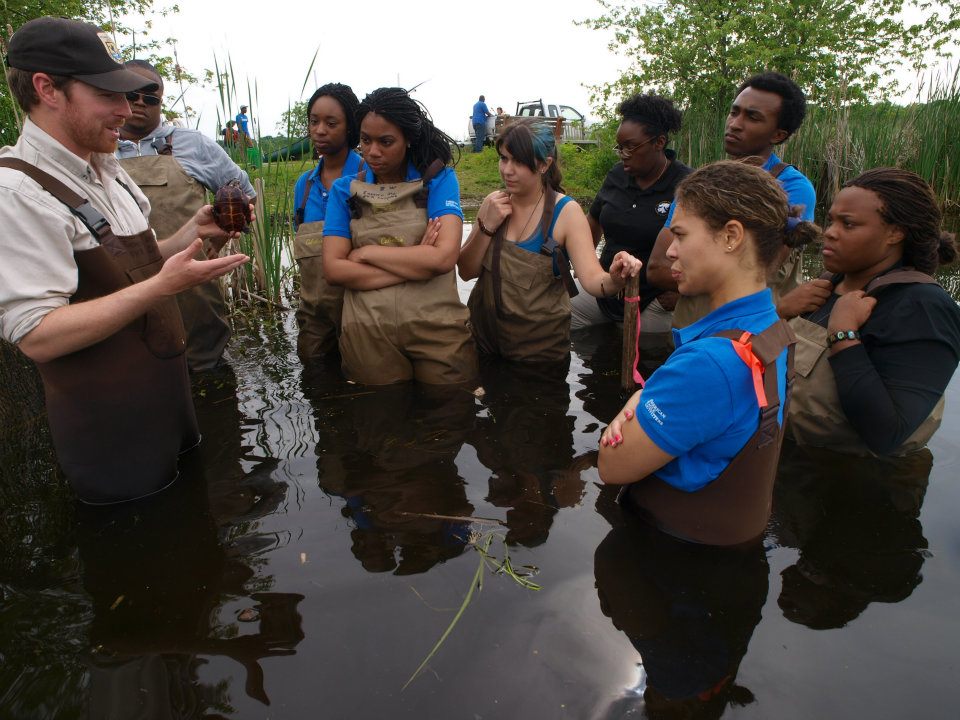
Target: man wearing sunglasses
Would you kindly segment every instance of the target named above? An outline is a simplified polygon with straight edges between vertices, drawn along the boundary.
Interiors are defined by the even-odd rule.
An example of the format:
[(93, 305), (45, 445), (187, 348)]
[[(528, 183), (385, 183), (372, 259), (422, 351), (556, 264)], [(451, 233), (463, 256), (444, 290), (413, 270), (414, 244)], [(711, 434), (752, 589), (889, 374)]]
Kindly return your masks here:
[[(121, 127), (117, 155), (123, 167), (148, 197), (151, 207), (149, 222), (159, 237), (165, 237), (183, 225), (206, 201), (206, 190), (213, 192), (231, 180), (238, 179), (247, 195), (253, 198), (254, 192), (247, 175), (214, 140), (197, 131), (163, 124), (161, 111), (164, 89), (163, 81), (156, 68), (146, 61), (130, 60), (124, 66), (157, 87), (153, 92), (131, 91), (126, 94), (132, 114)], [(177, 299), (187, 333), (186, 358), (191, 373), (213, 369), (221, 363), (231, 332), (219, 278), (178, 293)], [(216, 254), (209, 244), (204, 250), (209, 254)]]
[(200, 442), (183, 351), (183, 328), (174, 297), (180, 291), (230, 271), (248, 260), (244, 254), (196, 262), (203, 238), (222, 245), (230, 236), (214, 224), (210, 206), (204, 206), (168, 238), (158, 241), (148, 225), (149, 202), (114, 157), (120, 127), (131, 114), (126, 92), (156, 93), (158, 84), (124, 68), (110, 36), (91, 24), (47, 16), (26, 22), (10, 39), (6, 64), (9, 89), (26, 116), (17, 144), (0, 152), (0, 334), (36, 363), (44, 383), (47, 416), (59, 465), (81, 500), (99, 505), (140, 498), (160, 491), (176, 479), (178, 455)]

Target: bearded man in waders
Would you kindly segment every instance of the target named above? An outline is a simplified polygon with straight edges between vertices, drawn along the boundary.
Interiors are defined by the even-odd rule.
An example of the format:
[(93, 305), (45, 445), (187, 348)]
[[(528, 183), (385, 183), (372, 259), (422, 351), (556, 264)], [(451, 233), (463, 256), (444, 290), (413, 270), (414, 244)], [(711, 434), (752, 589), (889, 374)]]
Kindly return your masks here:
[(55, 449), (66, 478), (83, 502), (103, 504), (135, 499), (160, 491), (177, 478), (177, 456), (200, 442), (184, 356), (184, 330), (174, 295), (232, 270), (249, 259), (241, 254), (202, 262), (194, 259), (204, 237), (221, 246), (230, 236), (215, 225), (210, 206), (204, 206), (168, 239), (158, 242), (146, 219), (150, 203), (114, 157), (121, 124), (131, 115), (126, 92), (156, 92), (157, 84), (123, 68), (111, 37), (91, 24), (45, 16), (26, 23), (9, 39), (7, 80), (13, 95), (27, 116), (17, 144), (0, 150), (0, 286), (0, 334), (36, 363), (44, 383), (46, 406)]
[[(169, 237), (187, 222), (206, 202), (206, 190), (214, 191), (236, 178), (249, 198), (256, 197), (247, 174), (237, 166), (217, 143), (196, 130), (162, 125), (161, 114), (164, 85), (157, 69), (145, 61), (135, 60), (126, 63), (125, 67), (159, 87), (154, 93), (127, 92), (132, 114), (120, 128), (121, 139), (116, 154), (123, 168), (147, 196), (151, 207), (149, 222), (158, 237)], [(190, 372), (210, 370), (219, 365), (231, 334), (227, 310), (219, 280), (213, 279), (178, 294), (177, 299), (187, 334), (186, 358)], [(202, 260), (217, 253), (209, 241), (195, 259)]]
[[(785, 142), (802, 124), (806, 110), (805, 95), (796, 83), (780, 73), (766, 72), (751, 77), (742, 83), (728, 113), (724, 133), (724, 149), (730, 159), (757, 162), (776, 179), (787, 196), (789, 207), (800, 207), (800, 220), (813, 222), (816, 202), (815, 190), (809, 179), (796, 168), (782, 161), (774, 152), (775, 147)], [(671, 276), (671, 262), (665, 254), (673, 239), (670, 229), (675, 208), (675, 202), (671, 207), (663, 228), (658, 235), (647, 268), (647, 279), (650, 284), (666, 290), (677, 290), (676, 280)], [(779, 261), (768, 279), (768, 285), (774, 294), (774, 302), (798, 286), (802, 279), (802, 250), (784, 247)], [(684, 328), (708, 314), (709, 307), (705, 297), (680, 296), (675, 307), (672, 324), (674, 328)]]

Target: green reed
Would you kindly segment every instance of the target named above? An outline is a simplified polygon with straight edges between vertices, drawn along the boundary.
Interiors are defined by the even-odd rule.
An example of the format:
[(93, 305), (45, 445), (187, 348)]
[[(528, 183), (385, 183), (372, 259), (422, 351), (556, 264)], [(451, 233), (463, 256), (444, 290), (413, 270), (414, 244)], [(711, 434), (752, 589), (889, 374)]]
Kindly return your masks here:
[[(884, 103), (868, 105), (852, 104), (843, 96), (817, 105), (810, 105), (803, 126), (776, 152), (786, 161), (795, 165), (809, 177), (816, 187), (819, 204), (818, 215), (828, 206), (843, 183), (867, 169), (882, 166), (896, 166), (914, 171), (928, 181), (948, 211), (960, 209), (960, 75), (959, 71), (951, 76), (932, 76), (918, 94), (918, 101), (907, 105)], [(680, 159), (694, 168), (725, 157), (722, 137), (726, 111), (712, 109), (710, 103), (696, 103), (684, 113), (684, 126), (675, 141)]]
[[(542, 587), (528, 578), (539, 572), (538, 568), (531, 566), (514, 566), (510, 557), (505, 535), (496, 529), (482, 533), (472, 531), (468, 544), (476, 550), (479, 557), (477, 566), (461, 605), (441, 636), (401, 689), (405, 690), (419, 674), (438, 651), (464, 614), (472, 599), (475, 591), (482, 590), (485, 567), (495, 575), (505, 575), (525, 589), (539, 591)], [(502, 546), (503, 559), (499, 559), (491, 554), (491, 547), (495, 540), (499, 540)]]

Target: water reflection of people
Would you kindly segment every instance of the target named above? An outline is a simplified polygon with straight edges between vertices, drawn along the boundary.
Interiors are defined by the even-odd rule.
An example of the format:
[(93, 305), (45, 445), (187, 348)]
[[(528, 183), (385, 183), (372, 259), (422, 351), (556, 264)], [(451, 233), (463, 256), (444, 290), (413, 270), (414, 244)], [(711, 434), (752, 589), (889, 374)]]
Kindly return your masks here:
[(628, 638), (641, 656), (641, 673), (637, 685), (611, 704), (602, 718), (623, 718), (638, 710), (640, 696), (648, 718), (719, 718), (729, 704), (743, 705), (753, 701), (753, 693), (736, 683), (736, 677), (765, 602), (768, 589), (768, 566), (761, 542), (745, 548), (729, 549), (700, 546), (674, 539), (630, 517), (625, 524), (616, 524), (595, 551), (595, 578), (601, 609)]
[(734, 545), (760, 537), (767, 523), (783, 425), (788, 349), (794, 340), (784, 320), (778, 319), (766, 281), (768, 269), (778, 261), (785, 243), (802, 244), (816, 235), (817, 227), (796, 218), (797, 209), (788, 210), (786, 195), (769, 173), (749, 165), (728, 161), (711, 164), (686, 177), (677, 188), (677, 205), (672, 228), (674, 240), (668, 251), (682, 293), (709, 296), (710, 314), (675, 334), (677, 349), (649, 379), (644, 390), (635, 393), (603, 434), (599, 457), (599, 475), (605, 483), (628, 485), (624, 499), (664, 531), (689, 540), (716, 545)]
[(353, 553), (368, 572), (424, 573), (436, 564), (461, 554), (469, 537), (473, 505), (467, 500), (464, 483), (454, 462), (465, 439), (471, 431), (476, 410), (474, 396), (468, 391), (414, 384), (404, 384), (331, 400), (337, 404), (337, 429), (327, 431), (335, 436), (334, 443), (318, 460), (320, 488), (345, 500), (342, 513), (353, 521), (351, 536)]
[(485, 390), (484, 403), (487, 410), (477, 421), (477, 427), (471, 438), (480, 462), (492, 471), (487, 499), (493, 506), (506, 508), (507, 542), (532, 547), (546, 541), (554, 517), (560, 508), (578, 505), (585, 489), (580, 469), (596, 464), (594, 458), (574, 458), (572, 436), (575, 419), (568, 412), (570, 395), (566, 375), (567, 366), (510, 363), (490, 359), (481, 364), (481, 376)]
[(775, 494), (775, 513), (770, 527), (781, 544), (800, 549), (798, 562), (782, 571), (783, 586), (778, 603), (787, 619), (814, 629), (840, 628), (859, 616), (871, 602), (897, 603), (907, 598), (920, 583), (927, 545), (919, 518), (932, 464), (932, 456), (927, 449), (902, 458), (855, 458), (812, 448), (801, 448), (788, 444), (784, 449)]
[(857, 455), (904, 455), (924, 447), (941, 423), (944, 392), (960, 360), (960, 307), (932, 277), (939, 265), (955, 261), (958, 252), (953, 235), (943, 231), (940, 207), (929, 185), (915, 173), (894, 168), (876, 168), (848, 181), (833, 201), (824, 235), (823, 264), (830, 275), (801, 285), (781, 299), (778, 310), (797, 332), (797, 373), (789, 419), (789, 431), (797, 442)]
[[(272, 479), (275, 461), (261, 461), (245, 474), (242, 469), (241, 419), (236, 400), (236, 383), (231, 369), (225, 368), (204, 375), (197, 404), (200, 425), (208, 442), (184, 466), (184, 477), (168, 491), (149, 501), (108, 508), (79, 508), (77, 532), (84, 587), (91, 599), (89, 672), (91, 677), (89, 716), (93, 718), (144, 718), (193, 717), (200, 711), (221, 706), (228, 700), (228, 684), (206, 685), (197, 678), (203, 655), (227, 656), (245, 667), (247, 695), (269, 705), (260, 659), (293, 654), (303, 636), (297, 605), (304, 596), (269, 590), (269, 578), (258, 578), (248, 551), (256, 545), (256, 520), (274, 512), (285, 496), (285, 485)], [(226, 598), (242, 598), (254, 622), (244, 626), (222, 608)], [(230, 531), (231, 545), (222, 543), (221, 534)], [(256, 585), (260, 591), (251, 593), (249, 586)]]

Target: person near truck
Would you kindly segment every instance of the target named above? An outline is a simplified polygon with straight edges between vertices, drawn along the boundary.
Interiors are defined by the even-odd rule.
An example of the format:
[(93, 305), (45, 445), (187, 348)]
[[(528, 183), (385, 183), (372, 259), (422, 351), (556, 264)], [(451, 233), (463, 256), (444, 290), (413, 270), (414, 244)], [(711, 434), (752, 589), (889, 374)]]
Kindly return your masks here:
[[(163, 125), (161, 112), (164, 89), (163, 81), (155, 67), (144, 60), (130, 60), (124, 66), (159, 86), (155, 93), (132, 92), (127, 94), (132, 114), (120, 128), (121, 139), (116, 153), (121, 165), (147, 196), (151, 207), (149, 222), (158, 237), (169, 237), (206, 204), (206, 190), (213, 192), (231, 180), (239, 180), (245, 193), (253, 200), (255, 193), (246, 172), (236, 165), (217, 143), (196, 130)], [(187, 335), (186, 359), (191, 372), (211, 370), (221, 363), (231, 332), (227, 309), (219, 279), (213, 279), (178, 294), (177, 298)]]
[(486, 104), (484, 95), (480, 95), (478, 101), (473, 106), (471, 119), (475, 133), (473, 149), (475, 153), (482, 151), (486, 136), (486, 119), (492, 115), (489, 110)]
[(25, 23), (8, 41), (7, 78), (11, 93), (27, 116), (16, 145), (0, 150), (0, 290), (0, 334), (36, 363), (44, 383), (46, 408), (54, 446), (63, 473), (81, 500), (93, 503), (119, 502), (153, 494), (176, 480), (178, 455), (200, 442), (184, 355), (184, 331), (174, 296), (184, 290), (230, 271), (249, 260), (244, 254), (203, 261), (194, 260), (204, 237), (221, 246), (230, 236), (214, 224), (211, 206), (203, 206), (169, 238), (158, 242), (147, 221), (150, 202), (115, 158), (120, 126), (131, 116), (127, 92), (156, 93), (157, 83), (123, 67), (111, 37), (91, 24), (46, 16)]
[[(594, 245), (604, 238), (604, 248), (600, 260), (601, 266), (608, 269), (616, 252), (624, 249), (647, 265), (658, 234), (664, 225), (677, 184), (692, 171), (677, 159), (675, 152), (667, 147), (671, 135), (681, 129), (682, 115), (670, 99), (652, 94), (637, 94), (623, 101), (618, 108), (621, 120), (617, 130), (615, 150), (621, 159), (609, 172), (587, 215)], [(640, 297), (641, 331), (643, 338), (661, 337), (670, 332), (675, 293), (662, 304), (659, 297), (668, 291), (649, 284), (644, 268), (640, 275)], [(624, 300), (618, 297), (594, 298), (582, 293), (572, 299), (572, 330), (609, 322), (623, 322)]]
[[(761, 163), (763, 168), (776, 178), (787, 195), (790, 205), (800, 207), (802, 220), (813, 221), (817, 195), (810, 180), (794, 167), (782, 161), (774, 152), (774, 148), (788, 139), (802, 124), (806, 111), (805, 93), (789, 78), (777, 72), (765, 72), (751, 77), (740, 85), (727, 117), (724, 133), (724, 149), (730, 159), (751, 159)], [(651, 253), (647, 271), (648, 282), (665, 290), (676, 290), (676, 283), (670, 272), (670, 263), (664, 254), (670, 243), (672, 209)], [(775, 301), (798, 285), (802, 275), (801, 251), (783, 248), (780, 261), (771, 272), (770, 284)], [(708, 313), (706, 299), (680, 295), (674, 310), (673, 326), (678, 328), (686, 326)]]

